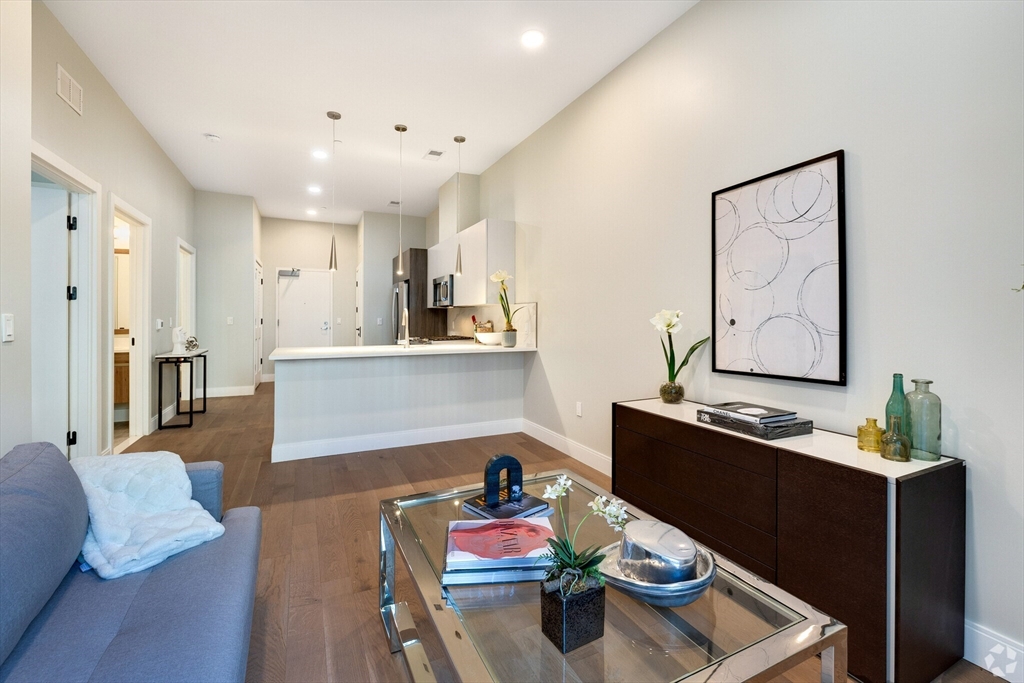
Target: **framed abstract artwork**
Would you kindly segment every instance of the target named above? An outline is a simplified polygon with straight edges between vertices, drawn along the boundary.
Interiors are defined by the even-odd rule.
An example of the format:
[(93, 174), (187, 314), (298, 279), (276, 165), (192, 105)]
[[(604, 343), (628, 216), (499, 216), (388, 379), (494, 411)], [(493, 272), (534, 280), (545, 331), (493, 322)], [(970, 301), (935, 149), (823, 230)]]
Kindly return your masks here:
[(846, 386), (846, 338), (844, 152), (835, 152), (712, 193), (713, 299), (712, 370), (717, 372)]

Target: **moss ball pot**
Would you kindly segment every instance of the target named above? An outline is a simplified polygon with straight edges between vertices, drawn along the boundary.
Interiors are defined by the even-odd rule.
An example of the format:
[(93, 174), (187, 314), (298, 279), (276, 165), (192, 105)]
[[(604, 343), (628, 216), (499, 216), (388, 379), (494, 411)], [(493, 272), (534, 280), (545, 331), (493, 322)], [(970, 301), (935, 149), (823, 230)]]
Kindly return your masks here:
[(603, 636), (605, 609), (605, 587), (590, 588), (580, 593), (570, 594), (564, 598), (557, 589), (548, 593), (541, 584), (541, 622), (543, 634), (565, 654)]

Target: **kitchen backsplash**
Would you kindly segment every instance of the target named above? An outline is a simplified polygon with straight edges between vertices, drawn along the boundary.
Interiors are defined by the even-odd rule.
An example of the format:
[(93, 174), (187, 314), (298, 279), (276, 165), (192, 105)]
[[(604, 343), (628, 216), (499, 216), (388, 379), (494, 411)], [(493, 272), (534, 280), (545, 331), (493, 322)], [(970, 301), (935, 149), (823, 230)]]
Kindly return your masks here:
[[(483, 306), (448, 308), (448, 332), (453, 335), (474, 336), (473, 315), (480, 322), (492, 321), (494, 328), (494, 332), (501, 332), (504, 328), (504, 321), (501, 306), (497, 304), (492, 304)], [(512, 306), (513, 310), (523, 308), (514, 316), (514, 324), (517, 329), (517, 348), (537, 348), (537, 303), (517, 303)]]

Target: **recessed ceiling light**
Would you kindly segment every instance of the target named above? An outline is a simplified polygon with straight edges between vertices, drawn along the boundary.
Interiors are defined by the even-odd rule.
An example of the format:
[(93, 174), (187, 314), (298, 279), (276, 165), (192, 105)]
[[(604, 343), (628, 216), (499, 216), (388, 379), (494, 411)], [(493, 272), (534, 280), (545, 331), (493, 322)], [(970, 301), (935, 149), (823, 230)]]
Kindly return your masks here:
[(306, 213), (309, 215), (313, 216), (317, 215), (317, 210), (315, 209), (307, 209)]
[(312, 156), (317, 159), (325, 159), (328, 157), (328, 153), (323, 150), (317, 149), (312, 152)]
[(307, 188), (309, 193), (315, 195), (319, 195), (322, 191), (321, 187), (314, 185), (312, 185)]
[(212, 143), (217, 143), (221, 142), (221, 138), (219, 135), (212, 133), (204, 133), (203, 136), (206, 140)]
[(527, 48), (533, 49), (542, 45), (545, 39), (544, 35), (540, 30), (532, 29), (523, 33), (521, 37), (522, 45)]

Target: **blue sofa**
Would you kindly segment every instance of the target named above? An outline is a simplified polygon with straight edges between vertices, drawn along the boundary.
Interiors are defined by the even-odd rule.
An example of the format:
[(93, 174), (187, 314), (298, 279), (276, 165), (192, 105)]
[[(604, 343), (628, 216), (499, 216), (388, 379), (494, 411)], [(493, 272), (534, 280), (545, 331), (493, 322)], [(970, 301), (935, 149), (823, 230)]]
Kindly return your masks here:
[(255, 507), (234, 508), (221, 517), (222, 463), (213, 462), (186, 464), (195, 499), (227, 528), (222, 537), (173, 556), (153, 568), (112, 580), (102, 580), (93, 571), (82, 572), (76, 561), (88, 526), (88, 511), (84, 492), (75, 471), (53, 444), (35, 443), (18, 446), (0, 460), (0, 682), (163, 682), (186, 683), (243, 682), (245, 675), (256, 584), (261, 528), (260, 509)]

